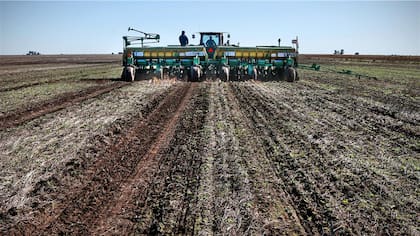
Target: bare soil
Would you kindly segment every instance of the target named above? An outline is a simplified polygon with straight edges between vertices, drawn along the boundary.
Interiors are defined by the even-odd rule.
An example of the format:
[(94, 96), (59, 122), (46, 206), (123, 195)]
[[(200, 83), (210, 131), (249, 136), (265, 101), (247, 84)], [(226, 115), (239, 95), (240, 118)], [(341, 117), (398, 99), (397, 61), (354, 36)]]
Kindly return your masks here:
[[(348, 61), (344, 63), (328, 58), (320, 68), (345, 68), (371, 74), (378, 79), (361, 79), (328, 71), (299, 70), (301, 80), (296, 83), (251, 81), (230, 83), (212, 82), (192, 83), (168, 81), (144, 81), (131, 83), (99, 82), (88, 92), (65, 94), (52, 102), (39, 103), (27, 112), (22, 111), (13, 118), (3, 118), (0, 136), (1, 183), (0, 188), (0, 230), (4, 235), (135, 235), (178, 234), (281, 235), (418, 235), (420, 231), (418, 224), (420, 208), (418, 185), (420, 172), (420, 69), (413, 58), (405, 67), (384, 56), (385, 62)], [(388, 67), (389, 62), (402, 68)], [(33, 113), (38, 114), (28, 119), (23, 119)]]
[(4, 67), (8, 67), (16, 65), (43, 65), (50, 64), (48, 65), (67, 64), (71, 65), (78, 64), (104, 64), (117, 63), (121, 61), (122, 55), (102, 54), (92, 54), (88, 55), (78, 54), (72, 55), (4, 55), (0, 56), (0, 68)]
[(111, 84), (95, 86), (79, 91), (75, 92), (67, 92), (62, 94), (58, 97), (47, 100), (37, 103), (33, 103), (23, 108), (17, 109), (12, 112), (6, 113), (6, 115), (0, 117), (0, 130), (3, 129), (12, 127), (49, 113), (57, 111), (73, 104), (81, 102), (87, 99), (90, 99), (111, 91), (115, 89), (120, 88), (127, 85), (127, 83), (111, 83)]

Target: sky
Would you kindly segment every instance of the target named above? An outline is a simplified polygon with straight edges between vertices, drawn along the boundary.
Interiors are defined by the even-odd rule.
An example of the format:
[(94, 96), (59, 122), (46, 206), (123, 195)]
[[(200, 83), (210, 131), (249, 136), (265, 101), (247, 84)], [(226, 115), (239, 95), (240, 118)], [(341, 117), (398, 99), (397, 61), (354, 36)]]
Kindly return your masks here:
[(70, 54), (117, 53), (123, 50), (122, 35), (136, 35), (134, 31), (127, 32), (128, 26), (150, 33), (158, 33), (161, 37), (160, 43), (152, 46), (178, 45), (178, 37), (184, 29), (192, 44), (198, 44), (198, 38), (192, 39), (191, 34), (203, 31), (213, 31), (230, 32), (230, 43), (238, 43), (242, 46), (277, 45), (280, 37), (282, 45), (291, 45), (291, 40), (298, 36), (300, 53), (332, 53), (336, 50), (344, 49), (345, 54), (353, 54), (357, 51), (361, 54), (402, 55), (420, 55), (420, 1), (411, 2), (393, 1), (376, 1), (372, 2), (358, 1), (248, 1), (212, 1), (75, 1), (71, 2), (55, 1), (32, 1), (28, 2), (16, 1), (0, 1), (0, 54), (26, 54), (29, 50), (38, 51), (42, 54)]

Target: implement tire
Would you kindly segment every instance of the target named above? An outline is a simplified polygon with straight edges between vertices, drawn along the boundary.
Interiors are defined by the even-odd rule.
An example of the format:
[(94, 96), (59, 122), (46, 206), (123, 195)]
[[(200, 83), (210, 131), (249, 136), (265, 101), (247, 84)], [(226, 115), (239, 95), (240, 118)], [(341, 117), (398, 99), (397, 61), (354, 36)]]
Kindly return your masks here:
[(221, 69), (221, 74), (220, 72), (221, 76), (220, 76), (221, 81), (226, 82), (228, 82), (230, 79), (230, 68), (226, 66), (222, 66)]
[(297, 79), (297, 73), (296, 69), (292, 67), (288, 67), (286, 70), (286, 80), (289, 82), (295, 82)]
[(134, 81), (135, 77), (135, 69), (132, 67), (124, 67), (121, 77), (121, 80), (125, 81), (130, 82)]
[(190, 70), (189, 79), (190, 82), (196, 82), (200, 80), (202, 73), (201, 68), (198, 66), (192, 66)]

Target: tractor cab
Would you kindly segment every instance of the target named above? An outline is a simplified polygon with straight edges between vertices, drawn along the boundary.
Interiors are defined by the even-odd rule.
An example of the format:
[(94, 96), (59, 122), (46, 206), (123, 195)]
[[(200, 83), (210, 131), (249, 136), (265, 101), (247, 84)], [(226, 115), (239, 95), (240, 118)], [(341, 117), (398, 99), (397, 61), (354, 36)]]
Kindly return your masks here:
[(210, 58), (213, 58), (217, 47), (223, 45), (223, 33), (221, 32), (200, 32), (200, 45), (204, 46)]
[(200, 45), (204, 45), (206, 47), (215, 47), (223, 45), (223, 33), (217, 32), (200, 32)]

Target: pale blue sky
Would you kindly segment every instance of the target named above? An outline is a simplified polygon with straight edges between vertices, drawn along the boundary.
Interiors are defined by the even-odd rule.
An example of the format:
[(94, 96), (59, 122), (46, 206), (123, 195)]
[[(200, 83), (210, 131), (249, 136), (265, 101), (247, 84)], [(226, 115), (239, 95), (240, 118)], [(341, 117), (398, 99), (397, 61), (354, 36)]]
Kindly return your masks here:
[(182, 29), (186, 31), (191, 43), (198, 43), (190, 38), (192, 33), (202, 31), (222, 31), (231, 33), (231, 43), (240, 42), (241, 46), (276, 45), (280, 36), (283, 45), (288, 45), (295, 36), (299, 37), (300, 53), (331, 53), (336, 49), (344, 49), (346, 53), (360, 52), (362, 54), (393, 54), (420, 55), (420, 2), (365, 2), (303, 1), (295, 2), (273, 1), (264, 2), (256, 1), (238, 1), (218, 2), (210, 1), (132, 1), (128, 2), (116, 1), (68, 2), (0, 2), (0, 54), (23, 54), (30, 50), (38, 51), (44, 54), (75, 53), (108, 53), (122, 51), (122, 35), (135, 35), (134, 32), (127, 33), (128, 26), (152, 33), (159, 33), (162, 37), (159, 45), (178, 44), (178, 37)]

